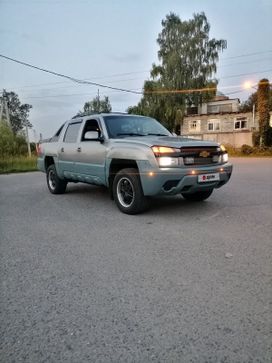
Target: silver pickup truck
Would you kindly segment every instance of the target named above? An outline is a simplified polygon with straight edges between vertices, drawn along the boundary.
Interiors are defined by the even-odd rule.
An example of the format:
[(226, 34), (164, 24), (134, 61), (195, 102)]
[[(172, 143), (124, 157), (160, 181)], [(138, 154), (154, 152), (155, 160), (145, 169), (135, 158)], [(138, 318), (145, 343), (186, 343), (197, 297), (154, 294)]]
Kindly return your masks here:
[(71, 119), (64, 124), (51, 139), (46, 140), (39, 145), (38, 168), (46, 174), (47, 184), (50, 192), (54, 194), (64, 193), (68, 182), (82, 182), (109, 187), (110, 194), (121, 211), (128, 214), (135, 214), (143, 211), (147, 206), (149, 197), (163, 194), (168, 195), (181, 194), (185, 199), (193, 201), (202, 201), (208, 198), (215, 188), (220, 188), (231, 178), (232, 166), (228, 161), (228, 155), (223, 145), (208, 141), (201, 141), (174, 136), (163, 126), (153, 118), (141, 116), (116, 113), (98, 114)]

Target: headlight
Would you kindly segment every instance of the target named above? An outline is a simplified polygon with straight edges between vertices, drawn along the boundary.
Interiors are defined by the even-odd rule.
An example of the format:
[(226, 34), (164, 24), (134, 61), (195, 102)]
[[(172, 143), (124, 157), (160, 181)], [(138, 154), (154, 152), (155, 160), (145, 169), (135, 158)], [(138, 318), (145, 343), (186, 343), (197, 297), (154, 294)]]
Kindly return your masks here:
[(228, 153), (225, 153), (221, 155), (221, 159), (223, 163), (224, 163), (228, 162), (229, 158), (228, 157)]
[(158, 160), (159, 165), (162, 167), (174, 167), (179, 165), (179, 160), (176, 156), (176, 158), (166, 157), (159, 157)]
[(178, 154), (180, 153), (180, 149), (176, 148), (169, 147), (163, 146), (152, 146), (152, 151), (153, 151), (158, 163), (160, 167), (178, 167), (179, 165), (179, 159)]
[(225, 163), (228, 162), (229, 158), (228, 159), (228, 154), (224, 145), (222, 144), (219, 145), (218, 143), (219, 147), (219, 151), (223, 152), (221, 156), (220, 157), (220, 161), (221, 163)]

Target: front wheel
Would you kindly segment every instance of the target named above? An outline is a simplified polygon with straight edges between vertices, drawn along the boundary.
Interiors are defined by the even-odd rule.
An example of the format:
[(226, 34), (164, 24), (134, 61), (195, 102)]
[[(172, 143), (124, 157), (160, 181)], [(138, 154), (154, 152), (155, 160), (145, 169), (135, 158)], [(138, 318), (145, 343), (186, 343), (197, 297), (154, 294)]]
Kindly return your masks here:
[(143, 211), (147, 208), (147, 200), (143, 193), (140, 179), (138, 173), (137, 169), (131, 168), (127, 168), (119, 171), (116, 175), (113, 182), (113, 194), (114, 200), (118, 207), (123, 213), (130, 214), (135, 214), (139, 213)]
[(203, 201), (210, 197), (213, 191), (213, 189), (209, 190), (203, 191), (201, 191), (193, 193), (181, 193), (184, 199), (191, 201)]
[(67, 184), (67, 181), (60, 179), (57, 174), (55, 165), (53, 164), (49, 166), (46, 171), (46, 175), (47, 183), (49, 191), (53, 194), (62, 194), (65, 192)]

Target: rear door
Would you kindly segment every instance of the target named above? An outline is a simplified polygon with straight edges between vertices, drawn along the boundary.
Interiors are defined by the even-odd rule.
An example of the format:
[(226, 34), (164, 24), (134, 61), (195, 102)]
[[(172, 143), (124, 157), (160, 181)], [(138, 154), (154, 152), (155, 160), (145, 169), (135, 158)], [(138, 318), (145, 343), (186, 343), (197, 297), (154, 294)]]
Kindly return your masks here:
[(75, 164), (77, 153), (77, 146), (82, 125), (82, 120), (69, 123), (63, 138), (63, 142), (59, 144), (58, 157), (58, 164), (61, 175), (62, 175), (68, 179), (77, 180), (75, 170)]
[(102, 142), (99, 140), (85, 140), (84, 135), (89, 131), (97, 131), (102, 136), (102, 129), (98, 118), (91, 118), (93, 119), (86, 120), (82, 128), (81, 136), (78, 142), (76, 147), (77, 153), (75, 157), (75, 171), (77, 175), (78, 180), (94, 184), (101, 185), (105, 185), (106, 178), (105, 177), (105, 169), (106, 147), (107, 142), (105, 140)]

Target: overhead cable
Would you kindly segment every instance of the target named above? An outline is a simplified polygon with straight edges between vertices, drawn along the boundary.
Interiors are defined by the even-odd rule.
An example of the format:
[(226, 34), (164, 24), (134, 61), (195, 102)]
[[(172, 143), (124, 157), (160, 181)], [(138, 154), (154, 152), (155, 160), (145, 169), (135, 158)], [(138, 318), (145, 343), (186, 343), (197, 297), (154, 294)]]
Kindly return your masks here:
[[(216, 87), (210, 87), (190, 89), (173, 89), (175, 90), (167, 89), (161, 89), (148, 91), (144, 90), (145, 91), (140, 91), (129, 89), (119, 88), (111, 86), (89, 81), (90, 80), (83, 80), (79, 79), (60, 73), (43, 68), (34, 65), (0, 54), (0, 57), (25, 66), (44, 72), (60, 77), (67, 79), (78, 84), (82, 84), (95, 86), (99, 87), (113, 90), (123, 92), (140, 95), (165, 94), (187, 94), (199, 92), (208, 92), (213, 91), (217, 89)], [(272, 71), (272, 69), (268, 69), (268, 70), (256, 72), (239, 74), (223, 77), (220, 79), (224, 79), (237, 77), (250, 75), (255, 74), (264, 73)]]
[(137, 94), (142, 94), (142, 92), (133, 91), (128, 89), (118, 88), (98, 83), (85, 80), (78, 79), (64, 74), (53, 71), (33, 65), (13, 58), (8, 57), (4, 55), (0, 54), (0, 57), (28, 67), (31, 68), (44, 72), (60, 77), (64, 78), (76, 83), (81, 84), (86, 84), (108, 89), (117, 90), (123, 92)]

